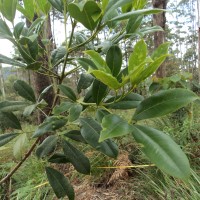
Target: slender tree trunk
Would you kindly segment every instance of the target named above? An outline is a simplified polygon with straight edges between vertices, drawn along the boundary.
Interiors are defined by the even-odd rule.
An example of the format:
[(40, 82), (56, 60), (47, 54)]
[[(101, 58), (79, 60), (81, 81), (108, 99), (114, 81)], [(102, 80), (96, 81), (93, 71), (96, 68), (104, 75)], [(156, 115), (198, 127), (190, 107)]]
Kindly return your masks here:
[[(52, 41), (52, 36), (51, 25), (50, 16), (48, 16), (48, 20), (46, 22), (42, 32), (38, 40), (39, 45), (44, 49), (45, 49), (46, 54), (45, 54), (41, 57), (38, 58), (38, 61), (42, 62), (42, 65), (43, 69), (48, 69), (50, 51), (53, 49), (53, 43), (51, 44), (47, 47), (44, 46), (42, 42), (42, 38), (43, 36), (51, 41)], [(50, 77), (43, 75), (44, 70), (40, 69), (39, 72), (33, 72), (32, 75), (32, 80), (33, 84), (37, 97), (38, 97), (45, 88), (52, 84), (52, 81)], [(41, 111), (38, 115), (38, 122), (39, 124), (43, 122), (46, 117), (45, 115), (48, 115), (52, 107), (53, 102), (54, 98), (54, 93), (53, 88), (50, 88), (47, 93), (43, 96), (43, 98), (46, 102), (47, 103), (47, 107), (44, 109), (44, 113), (42, 112)], [(30, 21), (29, 23), (27, 19), (27, 26), (30, 26)], [(38, 17), (37, 14), (36, 16), (35, 14), (35, 21)]]
[(1, 89), (3, 100), (7, 99), (6, 98), (4, 85), (4, 81), (3, 74), (2, 65), (0, 62), (0, 81)]
[[(166, 21), (165, 12), (160, 13), (155, 15), (153, 15), (153, 25), (158, 25), (162, 27), (164, 31), (162, 33), (161, 31), (157, 32), (154, 33), (154, 47), (155, 49), (161, 44), (165, 41), (165, 27)], [(167, 3), (168, 0), (152, 0), (153, 7), (156, 8), (162, 9), (166, 9)], [(156, 76), (161, 78), (165, 76), (166, 74), (166, 70), (165, 63), (163, 63), (159, 68), (156, 73)]]
[(198, 18), (198, 79), (200, 85), (200, 4), (199, 0), (197, 0), (197, 4)]

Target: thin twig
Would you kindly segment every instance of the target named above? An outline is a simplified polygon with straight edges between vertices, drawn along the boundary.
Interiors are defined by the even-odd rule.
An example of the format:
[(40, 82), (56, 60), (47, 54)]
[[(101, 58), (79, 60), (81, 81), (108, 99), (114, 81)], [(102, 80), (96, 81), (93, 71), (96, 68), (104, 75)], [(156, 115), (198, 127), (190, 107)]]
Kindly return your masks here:
[(6, 175), (8, 176), (6, 176), (2, 179), (0, 181), (0, 185), (4, 183), (5, 181), (9, 180), (12, 176), (19, 168), (26, 160), (31, 154), (34, 149), (39, 141), (40, 141), (40, 136), (31, 147), (28, 152), (27, 152), (22, 160), (16, 165), (12, 171), (9, 171), (11, 172)]

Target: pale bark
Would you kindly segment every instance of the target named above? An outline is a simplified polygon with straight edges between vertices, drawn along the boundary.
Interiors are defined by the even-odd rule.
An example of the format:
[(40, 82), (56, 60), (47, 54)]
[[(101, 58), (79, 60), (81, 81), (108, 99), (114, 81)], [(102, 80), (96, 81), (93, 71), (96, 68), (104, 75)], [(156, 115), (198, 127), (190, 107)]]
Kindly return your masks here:
[(199, 85), (200, 83), (200, 4), (199, 0), (197, 0), (197, 4), (198, 18), (198, 75)]

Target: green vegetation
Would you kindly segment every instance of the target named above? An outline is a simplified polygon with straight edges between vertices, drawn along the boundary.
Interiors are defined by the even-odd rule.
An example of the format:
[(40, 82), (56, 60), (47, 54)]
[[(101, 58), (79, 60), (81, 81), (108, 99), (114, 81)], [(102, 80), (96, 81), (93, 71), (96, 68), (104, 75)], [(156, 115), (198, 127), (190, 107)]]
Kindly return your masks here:
[[(16, 0), (1, 0), (0, 5), (0, 37), (13, 43), (18, 56), (12, 58), (0, 54), (0, 62), (15, 66), (27, 73), (27, 79), (22, 80), (10, 75), (7, 83), (9, 94), (13, 93), (10, 84), (14, 79), (13, 88), (15, 95), (6, 97), (0, 102), (0, 125), (1, 129), (0, 140), (0, 155), (3, 161), (0, 166), (1, 170), (0, 179), (2, 198), (17, 199), (34, 199), (67, 198), (71, 200), (76, 199), (77, 182), (83, 183), (85, 177), (91, 182), (99, 179), (97, 173), (103, 169), (108, 170), (107, 177), (103, 175), (102, 181), (108, 188), (116, 180), (121, 177), (128, 177), (128, 173), (139, 180), (137, 191), (142, 190), (146, 193), (138, 195), (137, 199), (177, 199), (184, 190), (185, 198), (191, 197), (197, 200), (199, 196), (198, 155), (199, 138), (197, 125), (200, 114), (197, 110), (199, 99), (198, 92), (191, 91), (196, 83), (188, 84), (189, 77), (180, 75), (150, 81), (153, 75), (169, 56), (170, 42), (163, 43), (152, 51), (148, 46), (146, 36), (153, 32), (163, 31), (161, 27), (157, 26), (151, 27), (144, 23), (146, 16), (159, 14), (164, 10), (149, 8), (146, 0), (135, 1), (129, 0), (78, 1), (48, 0), (23, 0), (22, 4)], [(52, 41), (50, 13), (56, 11), (62, 17), (64, 24), (65, 41), (62, 45), (56, 48)], [(27, 21), (15, 24), (15, 16), (17, 9)], [(123, 44), (134, 40), (130, 53), (125, 55)], [(101, 38), (102, 31), (106, 31), (108, 35), (105, 39)], [(79, 27), (80, 23), (85, 30), (84, 35)], [(150, 180), (150, 184), (146, 185), (145, 181)], [(122, 169), (131, 168), (129, 172)], [(175, 191), (170, 188), (178, 186)], [(70, 31), (66, 31), (70, 23)], [(134, 186), (128, 184), (128, 189)], [(132, 199), (133, 193), (128, 193)], [(144, 91), (143, 85), (148, 88)], [(11, 29), (8, 24), (13, 24)], [(75, 77), (78, 81), (71, 80)]]

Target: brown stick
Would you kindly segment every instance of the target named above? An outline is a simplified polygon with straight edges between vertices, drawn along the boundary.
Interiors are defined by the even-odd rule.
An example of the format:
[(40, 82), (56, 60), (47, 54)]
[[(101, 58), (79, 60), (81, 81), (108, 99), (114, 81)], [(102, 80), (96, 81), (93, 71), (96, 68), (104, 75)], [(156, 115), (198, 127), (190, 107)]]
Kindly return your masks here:
[(25, 154), (23, 159), (16, 165), (12, 171), (9, 171), (11, 172), (6, 175), (8, 176), (6, 176), (2, 179), (0, 181), (0, 185), (4, 183), (6, 181), (12, 177), (12, 176), (19, 168), (24, 162), (31, 154), (34, 149), (39, 141), (40, 141), (40, 139), (39, 137), (31, 147), (27, 153)]

